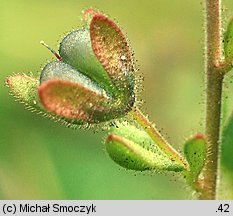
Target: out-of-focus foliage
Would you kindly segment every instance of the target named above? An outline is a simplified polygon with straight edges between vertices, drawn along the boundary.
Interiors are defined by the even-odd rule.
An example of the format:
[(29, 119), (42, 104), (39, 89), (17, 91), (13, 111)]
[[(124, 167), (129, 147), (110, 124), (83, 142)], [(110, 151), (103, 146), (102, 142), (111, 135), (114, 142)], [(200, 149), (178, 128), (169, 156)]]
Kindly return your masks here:
[[(146, 102), (147, 111), (150, 115), (150, 119), (155, 121), (164, 135), (169, 134), (168, 139), (177, 145), (176, 147), (182, 149), (184, 138), (202, 129), (203, 115), (203, 99), (202, 94), (204, 90), (203, 67), (203, 51), (202, 47), (204, 40), (202, 6), (199, 1), (176, 0), (172, 1), (154, 0), (137, 1), (133, 0), (125, 1), (109, 1), (79, 0), (56, 1), (2, 0), (0, 10), (1, 43), (0, 54), (0, 116), (1, 122), (0, 135), (0, 199), (188, 199), (192, 198), (183, 182), (177, 182), (159, 174), (142, 174), (120, 168), (105, 155), (102, 142), (103, 132), (94, 134), (93, 131), (67, 129), (58, 124), (26, 111), (22, 105), (15, 102), (4, 85), (5, 78), (13, 72), (21, 72), (39, 74), (46, 62), (53, 60), (53, 56), (39, 44), (40, 39), (46, 41), (51, 47), (58, 49), (59, 42), (66, 34), (80, 26), (80, 11), (91, 6), (98, 8), (118, 21), (129, 38), (141, 71), (145, 75), (144, 88), (142, 97)], [(229, 0), (225, 4), (233, 10), (233, 3)], [(232, 87), (229, 82), (228, 87)]]

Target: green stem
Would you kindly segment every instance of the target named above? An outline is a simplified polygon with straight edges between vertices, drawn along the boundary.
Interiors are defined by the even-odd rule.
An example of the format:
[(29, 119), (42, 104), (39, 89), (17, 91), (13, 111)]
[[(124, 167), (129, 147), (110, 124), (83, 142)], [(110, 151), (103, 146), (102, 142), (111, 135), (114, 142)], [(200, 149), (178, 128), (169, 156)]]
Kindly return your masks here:
[(134, 108), (130, 113), (131, 115), (138, 124), (144, 128), (144, 129), (147, 133), (160, 149), (167, 153), (171, 158), (177, 161), (180, 161), (188, 170), (188, 165), (185, 159), (171, 146), (159, 132), (154, 126), (148, 119), (148, 118), (144, 116), (142, 112), (137, 108)]
[(206, 0), (206, 74), (207, 78), (206, 97), (206, 135), (208, 139), (207, 147), (208, 153), (206, 158), (206, 162), (203, 170), (203, 174), (202, 191), (199, 198), (202, 199), (216, 199), (216, 189), (217, 181), (219, 152), (220, 136), (221, 106), (223, 76), (223, 69), (221, 59), (221, 20), (220, 7), (221, 5), (220, 0)]

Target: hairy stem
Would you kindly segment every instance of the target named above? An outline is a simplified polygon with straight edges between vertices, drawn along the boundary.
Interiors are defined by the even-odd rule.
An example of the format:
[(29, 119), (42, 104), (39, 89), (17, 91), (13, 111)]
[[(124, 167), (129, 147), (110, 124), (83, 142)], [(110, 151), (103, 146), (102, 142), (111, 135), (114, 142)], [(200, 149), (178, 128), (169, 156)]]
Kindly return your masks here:
[(184, 158), (169, 144), (154, 126), (148, 119), (148, 118), (144, 116), (142, 112), (137, 108), (134, 108), (130, 113), (131, 115), (138, 124), (144, 128), (144, 129), (154, 142), (158, 145), (160, 149), (167, 153), (171, 158), (181, 162), (181, 163), (185, 165), (188, 170), (188, 165)]
[(208, 153), (206, 158), (206, 162), (203, 171), (203, 181), (201, 193), (199, 199), (216, 199), (216, 186), (218, 167), (219, 148), (220, 140), (220, 132), (221, 110), (222, 87), (223, 79), (221, 56), (221, 10), (220, 8), (221, 4), (220, 0), (206, 0), (206, 74), (207, 78), (206, 97), (206, 135), (208, 139), (207, 148)]

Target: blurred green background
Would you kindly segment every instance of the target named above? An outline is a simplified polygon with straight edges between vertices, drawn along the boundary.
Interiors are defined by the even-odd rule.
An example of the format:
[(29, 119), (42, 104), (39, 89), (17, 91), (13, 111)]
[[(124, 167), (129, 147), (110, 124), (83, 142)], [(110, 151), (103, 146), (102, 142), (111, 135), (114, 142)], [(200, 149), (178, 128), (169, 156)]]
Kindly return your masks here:
[[(121, 168), (108, 158), (104, 150), (103, 142), (104, 132), (94, 133), (90, 130), (71, 130), (49, 120), (25, 110), (23, 106), (14, 100), (4, 85), (5, 77), (13, 73), (31, 72), (38, 74), (45, 63), (55, 58), (38, 43), (42, 39), (57, 50), (60, 41), (68, 32), (81, 26), (81, 11), (89, 7), (98, 8), (117, 20), (130, 39), (141, 73), (145, 75), (144, 87), (141, 97), (145, 100), (144, 109), (158, 126), (170, 142), (179, 149), (182, 149), (182, 145), (185, 139), (195, 132), (203, 130), (204, 108), (203, 46), (204, 42), (203, 17), (203, 6), (200, 0), (175, 0), (171, 1), (157, 0), (129, 0), (125, 1), (87, 0), (46, 1), (12, 0), (0, 0), (0, 84), (0, 118), (1, 122), (0, 135), (0, 199), (193, 199), (183, 181), (173, 179), (173, 175), (152, 173), (138, 173)], [(227, 18), (233, 10), (233, 1), (225, 1)]]

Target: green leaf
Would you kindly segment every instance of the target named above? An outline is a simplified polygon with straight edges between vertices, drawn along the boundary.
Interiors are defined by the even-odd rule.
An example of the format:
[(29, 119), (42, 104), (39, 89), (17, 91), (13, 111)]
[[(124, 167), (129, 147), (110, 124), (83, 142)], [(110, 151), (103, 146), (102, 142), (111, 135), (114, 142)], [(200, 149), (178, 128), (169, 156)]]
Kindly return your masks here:
[(199, 175), (204, 167), (206, 154), (206, 142), (205, 137), (201, 134), (197, 134), (192, 138), (187, 141), (186, 142), (184, 145), (184, 153), (187, 160), (189, 164), (190, 169), (186, 174), (187, 180), (191, 185), (191, 186), (195, 187), (195, 184), (198, 180)]
[(157, 146), (146, 132), (141, 128), (133, 125), (129, 125), (126, 121), (122, 123), (117, 123), (116, 127), (112, 127), (105, 143), (106, 145), (106, 149), (109, 155), (115, 162), (124, 167), (128, 169), (144, 171), (145, 170), (168, 171), (173, 171), (177, 172), (186, 170), (186, 165), (181, 163), (180, 161), (172, 160), (171, 157), (164, 152)]
[(227, 29), (224, 35), (224, 46), (225, 58), (228, 63), (232, 63), (233, 61), (233, 20), (232, 18), (228, 24)]
[(229, 77), (225, 77), (224, 82), (225, 85), (223, 85), (222, 100), (222, 106), (221, 108), (222, 112), (221, 121), (221, 125), (225, 125), (227, 120), (229, 116), (230, 111), (229, 110), (229, 103), (230, 103), (228, 98), (229, 92), (229, 90), (225, 87), (227, 86), (225, 86), (228, 81)]
[[(227, 184), (227, 190), (229, 190), (224, 193), (229, 195), (227, 196), (229, 197), (222, 197), (220, 198), (229, 199), (233, 199), (233, 114), (232, 114), (225, 125), (222, 132), (222, 136), (221, 153), (220, 161), (222, 174), (222, 181), (220, 181), (220, 184)], [(224, 185), (223, 188), (225, 187)]]
[(222, 160), (221, 159), (221, 164), (227, 169), (232, 172), (233, 172), (233, 115), (231, 115), (227, 123), (223, 129), (222, 136), (221, 154)]
[(39, 102), (37, 94), (37, 90), (39, 83), (39, 82), (36, 78), (22, 74), (17, 74), (15, 75), (9, 76), (6, 80), (7, 87), (8, 86), (11, 90), (11, 91), (15, 97), (27, 106), (35, 109), (39, 111), (43, 109)]
[(221, 131), (223, 130), (226, 125), (232, 114), (233, 100), (231, 100), (233, 97), (233, 87), (232, 83), (233, 83), (232, 79), (232, 75), (231, 73), (227, 73), (224, 77), (223, 89), (222, 96), (222, 105), (221, 126)]

